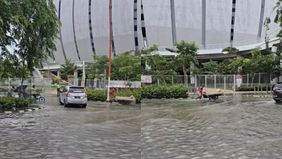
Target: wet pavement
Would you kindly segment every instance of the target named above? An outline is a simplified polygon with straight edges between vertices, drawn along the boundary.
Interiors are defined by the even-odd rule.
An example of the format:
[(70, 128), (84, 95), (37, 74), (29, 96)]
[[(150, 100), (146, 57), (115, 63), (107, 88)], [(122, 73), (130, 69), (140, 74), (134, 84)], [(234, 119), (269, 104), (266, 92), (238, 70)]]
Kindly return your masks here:
[(157, 159), (161, 158), (168, 159), (219, 159), (224, 158), (245, 159), (250, 158), (267, 159), (272, 159), (282, 158), (282, 104), (276, 104), (269, 98), (252, 98), (244, 96), (236, 96), (223, 98), (215, 102), (183, 99), (181, 100), (144, 100), (141, 106), (123, 106), (99, 102), (90, 102), (86, 109), (80, 108), (65, 108), (57, 104), (56, 98), (52, 97), (47, 97), (47, 102), (44, 109), (36, 111), (19, 114), (5, 115), (0, 113), (0, 159), (27, 159), (32, 158), (45, 159), (73, 159), (77, 158), (88, 159)]
[(140, 106), (129, 107), (99, 102), (90, 102), (86, 108), (65, 108), (57, 104), (56, 98), (47, 98), (47, 102), (44, 109), (23, 114), (14, 114), (7, 117), (7, 115), (0, 115), (0, 143), (0, 159), (28, 159), (32, 158), (45, 159), (73, 159), (77, 158), (88, 159), (131, 159), (140, 158), (140, 142), (141, 138), (140, 125)]
[(233, 98), (229, 97), (219, 102), (210, 102), (206, 101), (202, 102), (197, 101), (173, 100), (166, 100), (150, 102), (142, 104), (142, 158), (147, 159), (166, 159), (170, 158), (181, 159), (246, 159), (253, 159), (257, 158), (262, 159), (275, 159), (282, 158), (282, 105), (274, 103), (271, 99), (251, 98), (237, 96)]

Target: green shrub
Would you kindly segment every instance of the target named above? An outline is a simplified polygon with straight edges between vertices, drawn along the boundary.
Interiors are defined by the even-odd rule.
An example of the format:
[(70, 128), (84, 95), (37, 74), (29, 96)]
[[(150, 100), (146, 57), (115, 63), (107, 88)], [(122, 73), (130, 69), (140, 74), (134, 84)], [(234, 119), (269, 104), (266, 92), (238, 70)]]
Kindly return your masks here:
[(150, 99), (154, 98), (158, 99), (163, 98), (187, 98), (187, 86), (178, 84), (174, 84), (176, 85), (159, 85), (161, 86), (154, 85), (146, 86), (142, 87), (141, 92), (141, 96), (142, 98), (146, 98)]
[(28, 107), (33, 103), (28, 99), (19, 98), (11, 97), (0, 97), (0, 110), (9, 110), (13, 108), (13, 107), (18, 108), (24, 108)]
[(107, 95), (105, 91), (104, 90), (88, 89), (87, 92), (87, 96), (89, 100), (96, 101), (106, 101), (107, 97)]
[(259, 91), (263, 90), (262, 91), (272, 90), (271, 89), (272, 86), (269, 84), (265, 84), (263, 85), (249, 86), (243, 86), (236, 88), (236, 91), (255, 91), (255, 90)]

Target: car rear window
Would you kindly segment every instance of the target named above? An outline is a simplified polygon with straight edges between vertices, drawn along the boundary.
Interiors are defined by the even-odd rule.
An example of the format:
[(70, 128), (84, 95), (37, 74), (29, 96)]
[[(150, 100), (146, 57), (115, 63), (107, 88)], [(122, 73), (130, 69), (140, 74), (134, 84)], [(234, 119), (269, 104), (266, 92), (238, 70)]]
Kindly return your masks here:
[(84, 93), (85, 91), (83, 87), (70, 87), (69, 92), (72, 93)]
[(275, 87), (282, 88), (282, 84), (275, 84)]

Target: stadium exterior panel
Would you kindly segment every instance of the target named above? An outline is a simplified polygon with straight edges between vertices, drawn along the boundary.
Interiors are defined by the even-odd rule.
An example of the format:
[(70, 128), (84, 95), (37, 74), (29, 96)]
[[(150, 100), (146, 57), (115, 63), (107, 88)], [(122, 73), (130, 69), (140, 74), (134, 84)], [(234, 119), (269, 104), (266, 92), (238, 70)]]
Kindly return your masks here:
[[(266, 34), (270, 39), (274, 37), (279, 29), (278, 25), (274, 24), (273, 21), (275, 14), (273, 10), (276, 0), (113, 0), (113, 5), (112, 9), (113, 13), (113, 39), (112, 44), (114, 47), (113, 53), (118, 54), (128, 51), (133, 52), (152, 45), (156, 43), (161, 51), (167, 48), (172, 48), (174, 43), (181, 40), (196, 42), (201, 50), (220, 49), (230, 46), (238, 47), (244, 45), (249, 45), (265, 41)], [(56, 42), (57, 50), (54, 55), (57, 63), (64, 63), (67, 58), (74, 62), (89, 61), (93, 60), (93, 55), (107, 55), (109, 43), (109, 0), (54, 0), (59, 18), (61, 23), (59, 38)], [(270, 30), (266, 32), (263, 22), (267, 17), (271, 18)]]

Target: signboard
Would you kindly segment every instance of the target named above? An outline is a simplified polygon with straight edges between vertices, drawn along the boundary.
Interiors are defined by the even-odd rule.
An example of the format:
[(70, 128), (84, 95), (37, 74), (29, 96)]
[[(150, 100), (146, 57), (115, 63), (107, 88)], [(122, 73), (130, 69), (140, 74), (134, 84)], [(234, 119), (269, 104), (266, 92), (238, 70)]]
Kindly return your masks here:
[(242, 75), (236, 75), (235, 79), (236, 81), (236, 86), (239, 87), (241, 86), (242, 82)]
[(142, 75), (141, 78), (141, 83), (152, 83), (152, 76), (150, 75)]

